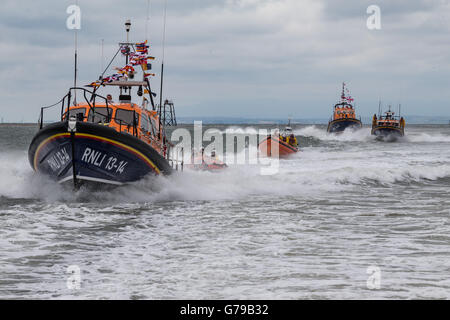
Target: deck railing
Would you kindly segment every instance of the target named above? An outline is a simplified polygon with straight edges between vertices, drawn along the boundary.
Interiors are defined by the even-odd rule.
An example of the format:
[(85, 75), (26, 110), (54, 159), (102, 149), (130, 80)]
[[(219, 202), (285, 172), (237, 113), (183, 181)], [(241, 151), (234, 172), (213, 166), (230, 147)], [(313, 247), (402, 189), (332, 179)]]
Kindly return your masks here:
[[(94, 120), (98, 114), (101, 119), (106, 118), (106, 123), (113, 121), (119, 124), (119, 132), (122, 132), (122, 128), (126, 127), (128, 131), (132, 128), (132, 135), (139, 138), (138, 122), (139, 124), (138, 113), (133, 109), (133, 119), (131, 123), (112, 116), (112, 111), (108, 99), (92, 91), (78, 87), (72, 87), (64, 97), (55, 104), (41, 108), (39, 120), (39, 128), (42, 129), (44, 125), (44, 118), (46, 110), (54, 108), (59, 105), (61, 109), (60, 121), (68, 120), (67, 117), (69, 113), (72, 101), (72, 107), (77, 103), (71, 99), (75, 96), (75, 92), (80, 91), (89, 108), (89, 112), (87, 117), (83, 116), (82, 121), (96, 123)], [(150, 135), (150, 140), (162, 146), (162, 153), (173, 169), (183, 171), (184, 165), (184, 149), (182, 148), (175, 147), (169, 142), (161, 143), (160, 141), (156, 140), (154, 136)], [(107, 114), (102, 113), (95, 111), (97, 99), (105, 102)], [(165, 133), (163, 129), (162, 133), (165, 138)], [(145, 134), (143, 131), (140, 132)]]
[[(138, 136), (138, 123), (137, 114), (133, 109), (133, 121), (130, 123), (118, 118), (112, 116), (112, 112), (107, 98), (87, 89), (78, 87), (72, 87), (66, 95), (60, 100), (56, 103), (52, 105), (41, 108), (39, 122), (39, 128), (42, 129), (44, 122), (44, 112), (48, 109), (52, 109), (61, 103), (61, 112), (60, 121), (64, 121), (66, 118), (71, 106), (72, 97), (76, 97), (76, 92), (78, 91), (82, 92), (84, 98), (89, 108), (89, 116), (92, 112), (92, 121), (90, 121), (88, 115), (86, 122), (94, 122), (95, 116), (106, 117), (107, 122), (114, 121), (119, 124), (119, 131), (122, 132), (122, 126), (126, 126), (128, 129), (132, 128), (132, 132), (133, 136)], [(96, 106), (96, 100), (98, 99), (104, 101), (105, 105), (106, 105), (107, 115), (100, 113), (95, 110)], [(76, 101), (73, 101), (73, 105), (75, 105)], [(83, 121), (85, 120), (83, 116)]]
[(166, 155), (166, 159), (169, 163), (172, 168), (178, 171), (178, 170), (183, 171), (184, 169), (184, 148), (182, 147), (175, 147), (171, 144), (166, 144), (168, 145), (168, 149)]

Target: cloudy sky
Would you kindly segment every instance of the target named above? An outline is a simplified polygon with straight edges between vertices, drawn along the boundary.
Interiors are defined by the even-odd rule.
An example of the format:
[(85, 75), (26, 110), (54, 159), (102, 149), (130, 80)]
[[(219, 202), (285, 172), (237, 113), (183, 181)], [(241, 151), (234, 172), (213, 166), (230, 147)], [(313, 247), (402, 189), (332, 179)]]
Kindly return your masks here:
[[(429, 115), (450, 117), (450, 0), (174, 0), (168, 0), (165, 60), (165, 96), (174, 100), (179, 116), (218, 116), (268, 118), (300, 118), (329, 117), (333, 104), (338, 101), (342, 80), (347, 83), (361, 115), (369, 116), (378, 110), (378, 100), (395, 105), (401, 103), (405, 115)], [(0, 103), (0, 116), (6, 121), (37, 121), (39, 107), (57, 102), (73, 83), (73, 60), (74, 32), (66, 28), (67, 7), (76, 1), (58, 0), (22, 1), (2, 0), (0, 15), (0, 91), (2, 99)], [(132, 20), (131, 40), (138, 41), (144, 40), (148, 0), (78, 0), (82, 15), (79, 37), (79, 82), (86, 85), (99, 77), (101, 66), (101, 42), (104, 38), (105, 65), (117, 49), (117, 42), (125, 40), (124, 23), (127, 18)], [(157, 59), (154, 64), (153, 88), (159, 92), (159, 82), (164, 0), (150, 0), (149, 35), (152, 53)], [(381, 30), (368, 30), (366, 23), (369, 16), (366, 11), (369, 5), (378, 5), (381, 10)], [(120, 66), (120, 61), (113, 65)]]

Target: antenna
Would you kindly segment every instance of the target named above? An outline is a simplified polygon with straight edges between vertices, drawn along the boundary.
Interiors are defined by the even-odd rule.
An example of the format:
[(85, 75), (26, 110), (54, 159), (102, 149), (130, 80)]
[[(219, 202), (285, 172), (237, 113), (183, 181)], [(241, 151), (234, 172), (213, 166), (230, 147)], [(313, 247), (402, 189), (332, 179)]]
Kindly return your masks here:
[(101, 39), (101, 68), (100, 72), (103, 72), (104, 68), (104, 39)]
[(160, 107), (162, 107), (162, 103), (163, 87), (163, 83), (164, 67), (165, 47), (165, 42), (166, 24), (166, 20), (167, 4), (167, 0), (165, 0), (164, 11), (163, 27), (163, 31), (162, 50), (163, 50), (162, 55), (161, 74), (160, 96)]
[(125, 25), (126, 30), (127, 34), (127, 44), (129, 41), (129, 34), (131, 27), (131, 22), (130, 20), (126, 20)]
[(147, 7), (147, 15), (145, 27), (145, 38), (147, 42), (148, 39), (148, 28), (150, 17), (150, 0), (148, 0)]
[[(131, 27), (131, 22), (130, 20), (126, 20), (125, 25), (125, 26), (127, 37), (126, 42), (128, 46), (129, 40), (129, 34)], [(128, 66), (128, 60), (129, 56), (127, 52), (126, 57), (126, 63)]]
[[(75, 43), (74, 64), (74, 86), (76, 89), (77, 85), (77, 46), (77, 28), (75, 28)], [(76, 105), (77, 105), (76, 97), (77, 91), (78, 90), (74, 90), (74, 97), (73, 104)], [(78, 7), (78, 0), (76, 0), (76, 4)]]
[(381, 117), (381, 100), (379, 100), (379, 105), (378, 116)]

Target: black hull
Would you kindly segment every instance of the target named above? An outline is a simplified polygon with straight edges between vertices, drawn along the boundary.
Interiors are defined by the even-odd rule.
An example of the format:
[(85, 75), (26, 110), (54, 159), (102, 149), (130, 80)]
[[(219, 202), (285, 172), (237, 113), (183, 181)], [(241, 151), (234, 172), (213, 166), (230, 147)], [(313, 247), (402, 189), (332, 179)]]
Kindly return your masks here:
[(337, 133), (342, 132), (346, 129), (350, 127), (358, 129), (362, 127), (362, 124), (360, 120), (356, 119), (336, 119), (338, 120), (333, 120), (329, 122), (327, 130), (328, 133)]
[(98, 124), (82, 122), (76, 122), (76, 132), (69, 132), (67, 122), (58, 122), (45, 127), (36, 134), (30, 145), (28, 155), (31, 166), (37, 172), (50, 176), (60, 183), (66, 183), (70, 182), (78, 186), (87, 182), (97, 185), (120, 185), (137, 181), (149, 174), (170, 174), (172, 169), (166, 159), (150, 146), (132, 135), (118, 132), (111, 128)]
[(376, 127), (372, 127), (372, 135), (374, 135), (380, 138), (391, 138), (393, 139), (404, 136), (404, 129), (400, 128), (388, 127), (380, 127), (374, 126)]

